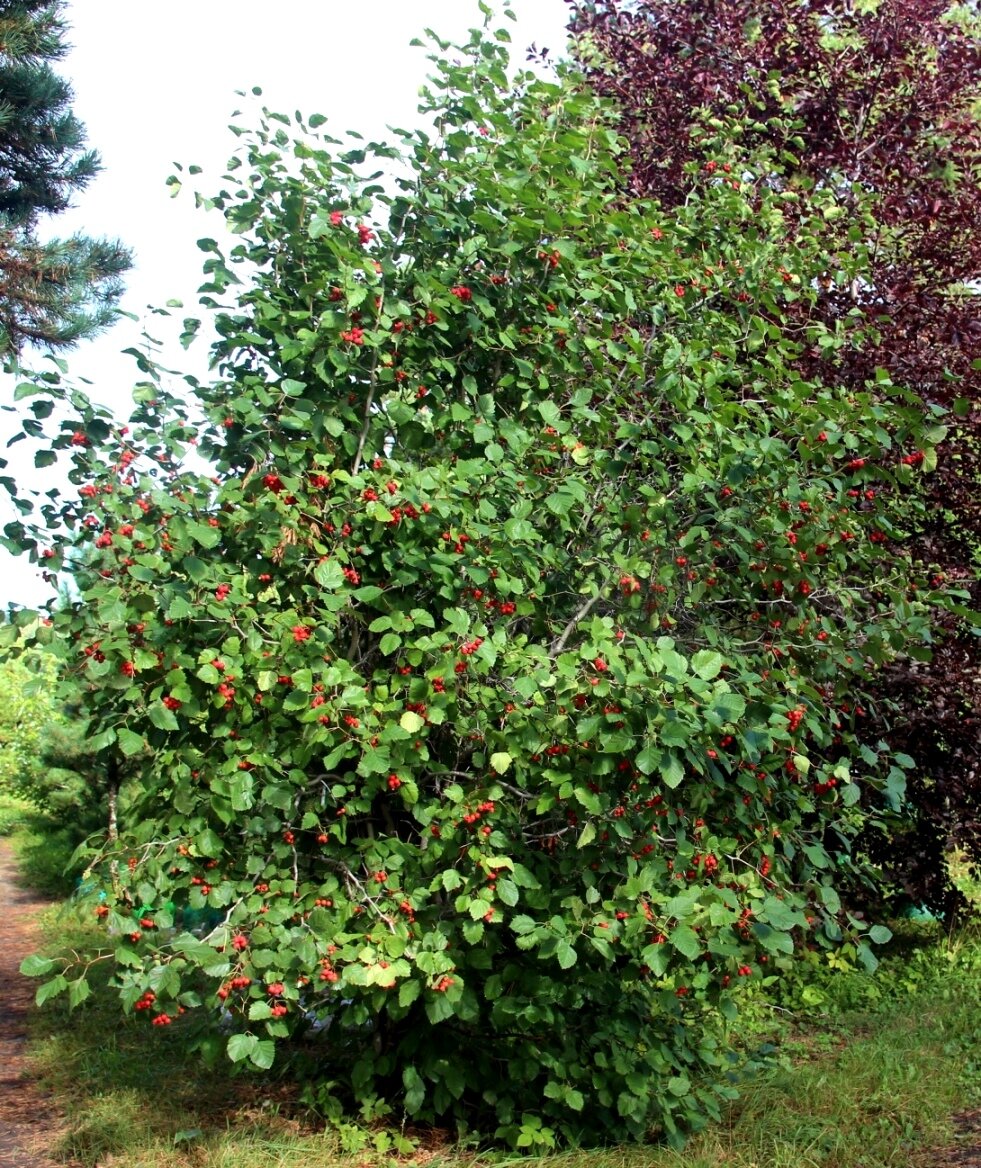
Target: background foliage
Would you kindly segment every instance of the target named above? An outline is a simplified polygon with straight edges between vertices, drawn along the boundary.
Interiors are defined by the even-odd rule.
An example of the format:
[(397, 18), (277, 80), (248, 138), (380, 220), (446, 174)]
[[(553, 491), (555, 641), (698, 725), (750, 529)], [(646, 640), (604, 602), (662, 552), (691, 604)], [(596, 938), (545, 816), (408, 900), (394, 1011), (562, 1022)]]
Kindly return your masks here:
[(946, 877), (945, 853), (958, 846), (981, 858), (981, 774), (978, 757), (981, 672), (978, 609), (979, 532), (981, 323), (979, 319), (981, 139), (978, 132), (981, 67), (976, 5), (952, 5), (946, 0), (871, 0), (867, 2), (772, 0), (765, 3), (640, 0), (571, 1), (575, 50), (596, 90), (617, 100), (620, 128), (629, 141), (633, 167), (620, 181), (624, 199), (656, 197), (665, 207), (683, 204), (692, 189), (691, 162), (708, 159), (698, 127), (733, 114), (745, 120), (748, 140), (769, 148), (768, 184), (786, 194), (787, 233), (794, 236), (797, 214), (810, 215), (814, 193), (820, 191), (833, 229), (830, 252), (864, 247), (862, 269), (850, 283), (822, 282), (817, 296), (803, 298), (770, 317), (779, 334), (797, 337), (807, 321), (848, 333), (848, 345), (801, 345), (793, 364), (805, 375), (849, 388), (863, 387), (880, 367), (932, 411), (943, 406), (949, 423), (911, 550), (934, 586), (950, 590), (948, 605), (933, 611), (932, 649), (888, 666), (876, 681), (874, 714), (891, 744), (914, 759), (904, 821), (889, 834), (867, 833), (865, 844), (876, 861), (913, 899), (953, 913), (963, 902)]

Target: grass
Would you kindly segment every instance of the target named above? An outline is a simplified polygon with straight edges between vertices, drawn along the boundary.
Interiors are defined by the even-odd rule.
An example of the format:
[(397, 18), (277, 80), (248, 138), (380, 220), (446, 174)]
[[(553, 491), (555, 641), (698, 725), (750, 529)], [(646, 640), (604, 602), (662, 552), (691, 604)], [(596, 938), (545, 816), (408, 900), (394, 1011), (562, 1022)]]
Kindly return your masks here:
[(20, 831), (24, 826), (29, 816), (35, 812), (33, 805), (28, 802), (0, 791), (0, 837), (8, 837)]
[[(103, 988), (71, 1015), (63, 1005), (49, 1006), (36, 1017), (33, 1045), (35, 1070), (67, 1116), (67, 1128), (58, 1153), (88, 1168), (380, 1168), (407, 1161), (433, 1168), (475, 1168), (479, 1165), (519, 1163), (551, 1168), (870, 1168), (897, 1168), (929, 1163), (928, 1151), (951, 1141), (950, 1115), (981, 1101), (981, 937), (975, 932), (948, 939), (939, 928), (908, 931), (878, 972), (824, 970), (811, 979), (820, 987), (821, 1006), (804, 1012), (773, 1007), (761, 997), (750, 1011), (751, 1041), (777, 1041), (779, 1053), (770, 1067), (750, 1081), (724, 1121), (693, 1138), (684, 1153), (639, 1146), (574, 1151), (530, 1160), (453, 1147), (444, 1133), (418, 1134), (414, 1154), (395, 1156), (395, 1133), (350, 1127), (325, 1132), (298, 1106), (295, 1090), (265, 1075), (229, 1076), (225, 1063), (208, 1070), (188, 1049), (182, 1025), (149, 1035), (144, 1019), (122, 1019), (110, 989)], [(45, 921), (49, 948), (81, 947), (96, 934), (70, 909), (50, 913)]]
[(0, 837), (11, 837), (22, 878), (35, 891), (47, 897), (58, 898), (70, 896), (83, 864), (77, 863), (72, 870), (70, 863), (72, 856), (83, 837), (77, 825), (68, 821), (60, 822), (30, 802), (5, 793), (0, 793)]

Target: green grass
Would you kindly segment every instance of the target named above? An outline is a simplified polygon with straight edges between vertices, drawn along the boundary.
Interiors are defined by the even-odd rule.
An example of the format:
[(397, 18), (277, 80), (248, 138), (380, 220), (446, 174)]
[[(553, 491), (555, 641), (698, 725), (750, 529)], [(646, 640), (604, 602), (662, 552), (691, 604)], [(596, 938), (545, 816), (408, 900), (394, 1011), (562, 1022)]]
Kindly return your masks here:
[(0, 792), (0, 837), (9, 837), (13, 845), (21, 875), (25, 883), (37, 892), (51, 898), (64, 898), (72, 893), (84, 862), (71, 863), (73, 854), (84, 837), (77, 824), (65, 818), (60, 820), (26, 800)]
[[(824, 1001), (806, 1014), (769, 1005), (762, 996), (751, 1010), (747, 1042), (777, 1041), (779, 1052), (772, 1065), (744, 1085), (742, 1097), (723, 1122), (694, 1137), (684, 1153), (634, 1146), (576, 1151), (527, 1161), (452, 1147), (444, 1133), (416, 1133), (417, 1151), (399, 1159), (444, 1168), (517, 1162), (551, 1168), (860, 1168), (909, 1168), (929, 1149), (950, 1142), (950, 1115), (981, 1100), (981, 936), (965, 933), (951, 941), (938, 930), (918, 929), (899, 939), (878, 973), (824, 970), (811, 976)], [(72, 1015), (60, 1004), (47, 1007), (36, 1019), (33, 1048), (36, 1071), (66, 1114), (68, 1125), (58, 1153), (89, 1168), (364, 1168), (393, 1165), (397, 1133), (351, 1127), (324, 1132), (298, 1105), (295, 1089), (266, 1075), (229, 1076), (225, 1063), (208, 1070), (188, 1049), (184, 1024), (152, 1033), (144, 1018), (122, 1019), (111, 991), (104, 987)], [(79, 947), (99, 937), (71, 909), (47, 917), (48, 948)]]
[(27, 820), (35, 811), (32, 804), (26, 801), (5, 793), (0, 793), (0, 837), (7, 837), (13, 835), (24, 827)]
[(52, 898), (62, 898), (71, 894), (81, 873), (82, 864), (71, 865), (71, 859), (79, 842), (78, 833), (70, 827), (54, 824), (42, 813), (34, 811), (26, 815), (12, 836), (19, 868), (25, 883), (42, 895)]

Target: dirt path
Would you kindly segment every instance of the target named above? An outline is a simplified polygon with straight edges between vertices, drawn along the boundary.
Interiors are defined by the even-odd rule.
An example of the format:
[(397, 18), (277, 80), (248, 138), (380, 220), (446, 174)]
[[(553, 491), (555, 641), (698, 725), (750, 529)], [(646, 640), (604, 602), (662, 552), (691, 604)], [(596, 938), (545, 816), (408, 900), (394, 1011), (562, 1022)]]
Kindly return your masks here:
[(929, 1168), (981, 1168), (981, 1108), (963, 1113), (954, 1117), (954, 1126), (958, 1136), (958, 1142), (936, 1153), (934, 1159), (929, 1163)]
[(49, 904), (19, 883), (10, 841), (0, 838), (0, 887), (2, 894), (0, 913), (0, 1168), (54, 1168), (54, 1163), (44, 1153), (58, 1133), (58, 1116), (48, 1096), (26, 1077), (25, 1051), (29, 1013), (33, 1007), (36, 983), (20, 975), (18, 969), (23, 958), (37, 947), (37, 915)]

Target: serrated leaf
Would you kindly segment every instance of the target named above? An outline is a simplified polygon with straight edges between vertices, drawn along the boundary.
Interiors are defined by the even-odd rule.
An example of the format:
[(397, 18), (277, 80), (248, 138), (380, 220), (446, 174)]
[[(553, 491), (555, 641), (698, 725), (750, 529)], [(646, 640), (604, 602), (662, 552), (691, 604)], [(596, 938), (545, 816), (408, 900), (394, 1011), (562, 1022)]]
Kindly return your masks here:
[(221, 531), (219, 527), (195, 523), (189, 523), (188, 532), (195, 541), (201, 546), (210, 549), (216, 547), (221, 539)]
[(673, 754), (669, 754), (662, 758), (659, 767), (661, 776), (666, 786), (672, 789), (676, 788), (683, 780), (685, 775), (684, 768), (679, 758)]
[(578, 958), (577, 952), (573, 945), (564, 939), (559, 939), (556, 949), (556, 956), (559, 966), (563, 969), (569, 969), (575, 964)]
[(400, 716), (399, 723), (402, 729), (411, 734), (417, 733), (425, 724), (423, 718), (418, 714), (413, 711), (406, 711)]
[(124, 728), (117, 729), (117, 741), (121, 751), (126, 757), (131, 757), (142, 752), (145, 747), (145, 741), (142, 736)]
[(36, 1003), (39, 1007), (44, 1005), (50, 999), (65, 991), (68, 986), (68, 982), (61, 974), (50, 981), (46, 982), (39, 986), (36, 992), (35, 999)]
[(393, 632), (387, 632), (381, 639), (379, 645), (380, 652), (385, 655), (389, 655), (393, 653), (401, 646), (402, 640), (401, 636), (397, 633)]
[(324, 588), (332, 591), (340, 588), (344, 581), (342, 566), (336, 560), (327, 559), (318, 563), (314, 570), (314, 580)]
[(275, 1043), (271, 1040), (258, 1040), (249, 1054), (249, 1061), (259, 1069), (268, 1070), (273, 1066), (275, 1059)]
[(592, 821), (587, 821), (577, 841), (577, 848), (583, 848), (589, 845), (596, 837), (596, 827)]
[(495, 752), (490, 757), (490, 766), (499, 774), (503, 774), (508, 770), (512, 763), (512, 756), (506, 752)]
[(239, 1062), (251, 1056), (259, 1041), (257, 1035), (245, 1034), (235, 1034), (229, 1038), (226, 1047), (228, 1058), (233, 1062)]
[(823, 904), (831, 913), (835, 914), (841, 911), (841, 901), (838, 892), (832, 887), (828, 885), (822, 885), (820, 889), (820, 893)]
[(502, 903), (509, 907), (513, 907), (518, 903), (519, 895), (517, 886), (512, 880), (506, 879), (497, 881), (496, 894)]
[(408, 1065), (403, 1071), (403, 1083), (406, 1089), (404, 1100), (405, 1109), (411, 1115), (419, 1111), (425, 1098), (425, 1084), (423, 1079), (415, 1068)]
[(421, 992), (421, 986), (417, 981), (409, 980), (404, 982), (400, 985), (398, 998), (400, 1006), (406, 1007), (412, 1004), (419, 996)]
[(646, 775), (651, 774), (659, 765), (661, 758), (661, 751), (653, 746), (646, 746), (635, 756), (635, 764), (636, 768)]
[(82, 977), (70, 982), (68, 986), (68, 995), (70, 1008), (74, 1009), (91, 996), (91, 987), (86, 978)]
[(690, 664), (694, 673), (703, 680), (713, 680), (721, 670), (724, 662), (722, 655), (712, 650), (700, 650), (691, 659)]
[(29, 977), (38, 977), (46, 975), (58, 965), (54, 959), (44, 958), (33, 953), (20, 962), (19, 971), (22, 975)]
[(701, 952), (702, 948), (701, 942), (697, 934), (690, 928), (686, 926), (679, 926), (669, 933), (669, 943), (691, 961), (697, 958)]
[(162, 730), (179, 730), (179, 724), (175, 716), (174, 712), (162, 704), (162, 702), (157, 702), (150, 705), (148, 712), (149, 718), (153, 725)]

